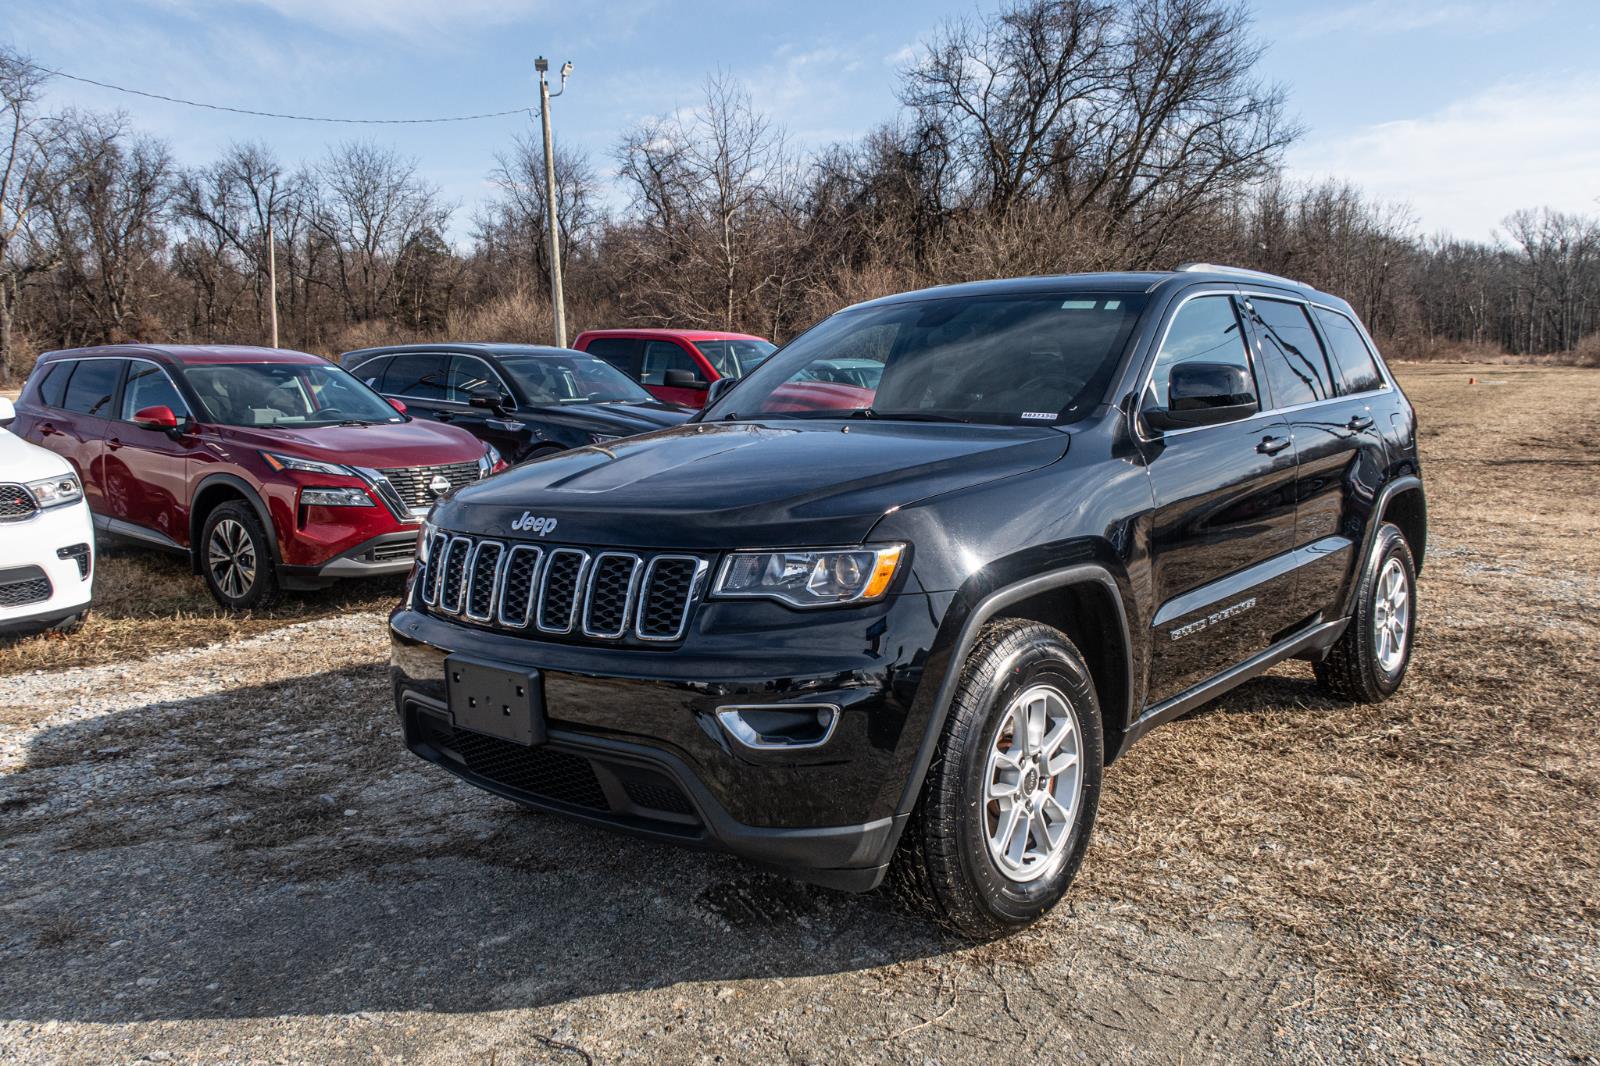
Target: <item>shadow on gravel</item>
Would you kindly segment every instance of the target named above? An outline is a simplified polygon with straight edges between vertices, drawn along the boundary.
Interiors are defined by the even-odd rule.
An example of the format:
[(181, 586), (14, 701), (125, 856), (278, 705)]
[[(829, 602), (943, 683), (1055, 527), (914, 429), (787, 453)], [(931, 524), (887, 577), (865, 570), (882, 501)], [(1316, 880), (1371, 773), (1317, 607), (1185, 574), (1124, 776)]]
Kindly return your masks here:
[(114, 1022), (421, 1010), (469, 1012), (539, 1006), (581, 997), (699, 981), (835, 973), (941, 953), (951, 946), (926, 924), (878, 895), (852, 896), (792, 884), (724, 856), (675, 849), (529, 812), (462, 784), (404, 751), (392, 714), (385, 668), (376, 665), (123, 710), (44, 732), (33, 740), (26, 767), (0, 778), (0, 1019)]

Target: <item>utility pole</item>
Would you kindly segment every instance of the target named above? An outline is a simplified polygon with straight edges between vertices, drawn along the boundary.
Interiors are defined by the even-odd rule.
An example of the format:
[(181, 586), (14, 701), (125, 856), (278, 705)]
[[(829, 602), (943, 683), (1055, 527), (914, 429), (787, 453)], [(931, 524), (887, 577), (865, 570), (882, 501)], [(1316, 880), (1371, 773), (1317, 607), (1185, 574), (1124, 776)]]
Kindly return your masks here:
[(269, 289), (270, 347), (279, 348), (279, 336), (275, 255), (275, 245), (273, 224), (269, 216), (267, 227), (267, 241)]
[(546, 75), (550, 65), (542, 55), (535, 62), (540, 84), (540, 109), (543, 133), (550, 272), (555, 343), (557, 347), (566, 347), (566, 332), (557, 211), (557, 197), (550, 109), (550, 100), (563, 92), (573, 64), (567, 61), (560, 70), (561, 86), (554, 94), (550, 91)]

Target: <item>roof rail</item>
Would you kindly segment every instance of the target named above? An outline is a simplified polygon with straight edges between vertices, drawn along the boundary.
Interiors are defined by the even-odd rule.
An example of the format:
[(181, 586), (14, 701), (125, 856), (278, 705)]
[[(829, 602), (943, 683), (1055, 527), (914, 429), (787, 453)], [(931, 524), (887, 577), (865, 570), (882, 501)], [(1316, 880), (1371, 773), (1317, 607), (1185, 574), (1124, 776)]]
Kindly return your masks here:
[(1186, 262), (1180, 264), (1173, 269), (1178, 272), (1203, 272), (1237, 276), (1282, 283), (1304, 288), (1311, 288), (1303, 282), (1272, 273), (1239, 267), (1201, 262)]

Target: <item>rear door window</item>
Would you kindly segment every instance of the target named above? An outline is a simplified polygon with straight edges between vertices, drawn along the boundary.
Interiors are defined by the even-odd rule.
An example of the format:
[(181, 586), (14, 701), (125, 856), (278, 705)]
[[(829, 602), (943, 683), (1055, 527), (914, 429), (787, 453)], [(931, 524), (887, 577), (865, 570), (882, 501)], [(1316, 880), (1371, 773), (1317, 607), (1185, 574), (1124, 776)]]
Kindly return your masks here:
[(122, 359), (87, 359), (80, 362), (68, 384), (62, 406), (67, 410), (99, 417), (111, 417), (113, 401), (124, 364)]
[(381, 357), (366, 361), (351, 369), (351, 373), (370, 387), (379, 392), (387, 392), (382, 379), (391, 362), (391, 358)]
[(639, 380), (639, 356), (643, 347), (643, 342), (633, 338), (613, 338), (603, 337), (592, 340), (585, 349), (586, 353), (601, 359), (615, 367), (633, 380)]
[(1274, 407), (1282, 408), (1328, 399), (1334, 395), (1328, 361), (1304, 305), (1289, 301), (1252, 297), (1244, 302), (1256, 334), (1262, 362), (1271, 391)]
[(1316, 307), (1315, 314), (1324, 331), (1343, 380), (1345, 393), (1358, 393), (1382, 388), (1384, 383), (1373, 354), (1361, 333), (1353, 321), (1341, 313)]
[(423, 401), (444, 402), (447, 396), (447, 356), (433, 353), (409, 353), (395, 356), (384, 375), (381, 391), (386, 394), (403, 398)]

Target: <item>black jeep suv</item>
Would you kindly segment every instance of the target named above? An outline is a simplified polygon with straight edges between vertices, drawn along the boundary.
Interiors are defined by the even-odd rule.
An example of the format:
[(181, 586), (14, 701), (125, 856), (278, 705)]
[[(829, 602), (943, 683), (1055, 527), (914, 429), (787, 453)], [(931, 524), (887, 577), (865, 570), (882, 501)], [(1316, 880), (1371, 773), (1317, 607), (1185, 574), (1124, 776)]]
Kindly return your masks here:
[[(1083, 857), (1106, 765), (1150, 729), (1291, 657), (1311, 659), (1320, 684), (1344, 697), (1376, 702), (1396, 690), (1408, 666), (1426, 526), (1413, 411), (1346, 302), (1277, 276), (1192, 264), (1170, 272), (1034, 278), (966, 284), (889, 297), (839, 312), (798, 337), (683, 426), (557, 455), (454, 492), (430, 515), (407, 603), (392, 615), (394, 689), (408, 747), (471, 782), (522, 803), (678, 842), (719, 847), (828, 886), (871, 889), (895, 861), (949, 924), (981, 937), (1029, 923), (1061, 897)], [(879, 363), (873, 387), (817, 378), (813, 368), (842, 361)]]

